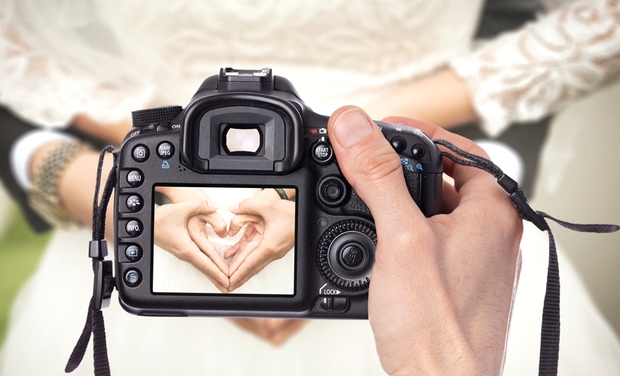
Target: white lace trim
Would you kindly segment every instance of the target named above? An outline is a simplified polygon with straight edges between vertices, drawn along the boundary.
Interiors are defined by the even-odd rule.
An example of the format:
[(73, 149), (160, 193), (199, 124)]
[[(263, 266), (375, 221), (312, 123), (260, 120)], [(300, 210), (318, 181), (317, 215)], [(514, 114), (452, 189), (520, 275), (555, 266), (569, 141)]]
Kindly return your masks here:
[(620, 73), (620, 0), (592, 0), (569, 4), (556, 10), (516, 32), (508, 33), (494, 40), (470, 56), (455, 61), (451, 64), (467, 82), (473, 97), (474, 107), (482, 119), (483, 127), (490, 135), (498, 135), (512, 123), (536, 120), (560, 108), (568, 102), (587, 93), (615, 79)]

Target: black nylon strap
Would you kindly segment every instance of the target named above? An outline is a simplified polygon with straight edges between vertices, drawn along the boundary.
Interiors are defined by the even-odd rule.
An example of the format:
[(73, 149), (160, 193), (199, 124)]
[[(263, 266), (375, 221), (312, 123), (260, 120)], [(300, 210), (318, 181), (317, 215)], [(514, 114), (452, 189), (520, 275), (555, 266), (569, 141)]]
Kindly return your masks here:
[[(543, 315), (541, 337), (541, 344), (539, 364), (539, 375), (557, 375), (560, 332), (560, 294), (559, 271), (556, 246), (553, 234), (549, 228), (549, 257), (548, 276), (543, 311)], [(559, 220), (543, 212), (538, 211), (539, 217), (550, 219), (564, 227), (573, 231), (594, 233), (610, 233), (620, 230), (620, 226), (604, 224), (575, 224)]]
[[(107, 245), (104, 239), (105, 235), (105, 224), (106, 210), (114, 188), (116, 184), (116, 176), (117, 156), (113, 147), (109, 146), (102, 150), (99, 158), (93, 206), (93, 221), (92, 240), (89, 245), (89, 255), (92, 259), (93, 270), (95, 277), (93, 292), (88, 309), (87, 318), (82, 332), (65, 368), (65, 372), (69, 373), (76, 369), (82, 361), (92, 334), (93, 340), (94, 372), (96, 376), (110, 376), (110, 369), (107, 351), (104, 317), (101, 311), (102, 301), (110, 297), (115, 287), (115, 282), (111, 272), (111, 261), (103, 260), (107, 254)], [(106, 153), (113, 153), (113, 166), (110, 172), (100, 200), (98, 200), (104, 159)]]

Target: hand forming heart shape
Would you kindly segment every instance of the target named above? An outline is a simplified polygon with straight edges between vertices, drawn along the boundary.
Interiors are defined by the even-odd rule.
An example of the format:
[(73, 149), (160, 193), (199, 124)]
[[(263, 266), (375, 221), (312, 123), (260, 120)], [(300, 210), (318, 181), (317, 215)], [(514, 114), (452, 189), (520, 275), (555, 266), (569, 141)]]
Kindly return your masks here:
[[(230, 211), (233, 215), (228, 231), (226, 222), (214, 206), (209, 204), (209, 199), (204, 192), (195, 188), (179, 187), (162, 187), (164, 192), (174, 203), (159, 206), (155, 212), (155, 243), (178, 258), (191, 264), (200, 271), (223, 293), (231, 292), (240, 287), (270, 263), (284, 256), (294, 245), (295, 202), (281, 199), (275, 190), (263, 190), (254, 196), (239, 203), (236, 208)], [(221, 255), (209, 238), (208, 230), (212, 229), (219, 238), (236, 237), (245, 228), (239, 240)]]

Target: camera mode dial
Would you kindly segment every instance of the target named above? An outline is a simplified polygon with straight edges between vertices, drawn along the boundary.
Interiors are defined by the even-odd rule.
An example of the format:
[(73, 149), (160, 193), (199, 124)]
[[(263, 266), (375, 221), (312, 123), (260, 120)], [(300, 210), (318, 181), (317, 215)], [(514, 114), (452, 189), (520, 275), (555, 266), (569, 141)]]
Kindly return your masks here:
[(156, 108), (150, 109), (138, 110), (132, 112), (132, 121), (133, 127), (142, 127), (163, 122), (167, 122), (173, 119), (182, 112), (182, 106), (169, 106), (167, 107)]
[(377, 239), (374, 227), (365, 221), (351, 219), (339, 222), (328, 228), (319, 241), (317, 256), (317, 262), (320, 273), (327, 282), (333, 286), (348, 291), (359, 291), (367, 289), (369, 286), (372, 267), (374, 263), (374, 256)]

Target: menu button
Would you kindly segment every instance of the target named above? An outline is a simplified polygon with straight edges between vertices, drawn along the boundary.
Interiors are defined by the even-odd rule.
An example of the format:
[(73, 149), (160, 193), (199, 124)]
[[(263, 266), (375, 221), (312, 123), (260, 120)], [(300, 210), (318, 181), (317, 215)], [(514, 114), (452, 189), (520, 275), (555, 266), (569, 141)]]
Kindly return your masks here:
[(143, 174), (138, 170), (131, 170), (127, 175), (127, 182), (130, 186), (134, 187), (138, 187), (139, 186), (143, 183), (143, 178), (144, 180)]

